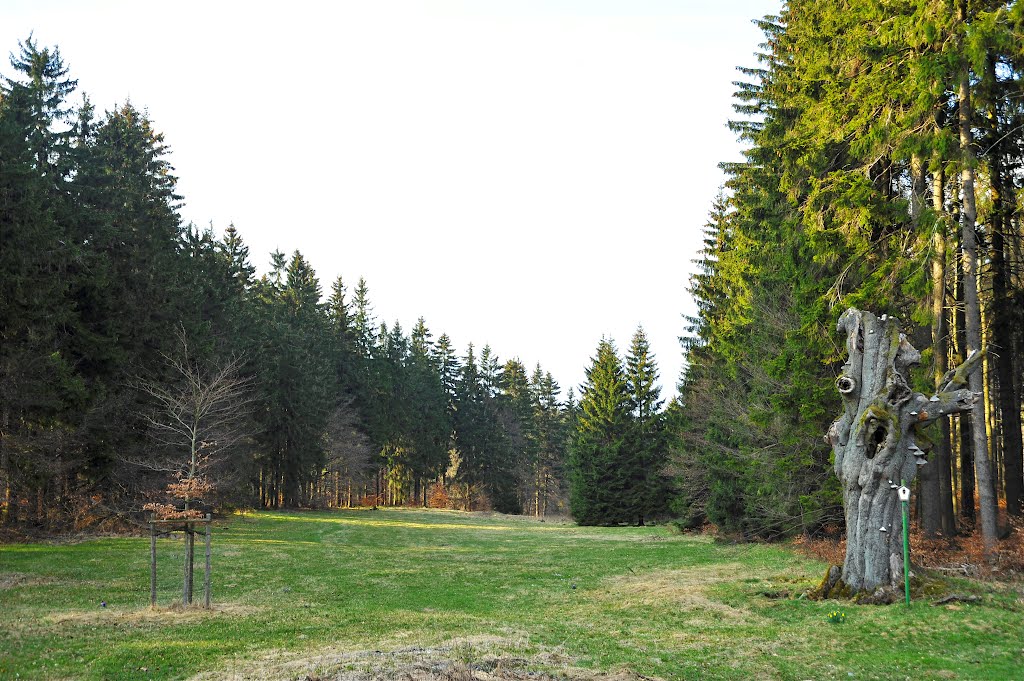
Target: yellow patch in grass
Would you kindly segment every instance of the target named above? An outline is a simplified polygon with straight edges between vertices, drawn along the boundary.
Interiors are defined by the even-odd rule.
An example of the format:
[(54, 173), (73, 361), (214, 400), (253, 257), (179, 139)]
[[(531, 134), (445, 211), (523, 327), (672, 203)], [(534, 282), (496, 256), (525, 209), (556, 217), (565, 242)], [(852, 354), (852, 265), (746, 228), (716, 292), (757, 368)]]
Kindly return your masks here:
[(610, 600), (625, 606), (655, 606), (702, 613), (714, 620), (722, 619), (752, 621), (759, 618), (746, 609), (737, 608), (709, 597), (706, 592), (708, 587), (716, 583), (736, 580), (750, 570), (739, 563), (730, 563), (704, 567), (692, 567), (684, 569), (665, 570), (617, 576), (604, 581), (604, 591), (601, 595), (602, 600)]
[(146, 608), (139, 610), (123, 610), (115, 608), (106, 608), (93, 610), (60, 612), (51, 614), (43, 618), (44, 622), (55, 624), (65, 623), (98, 625), (109, 624), (177, 624), (218, 617), (244, 617), (258, 612), (263, 608), (233, 603), (216, 603), (209, 609), (194, 605), (187, 607), (177, 604), (166, 607)]

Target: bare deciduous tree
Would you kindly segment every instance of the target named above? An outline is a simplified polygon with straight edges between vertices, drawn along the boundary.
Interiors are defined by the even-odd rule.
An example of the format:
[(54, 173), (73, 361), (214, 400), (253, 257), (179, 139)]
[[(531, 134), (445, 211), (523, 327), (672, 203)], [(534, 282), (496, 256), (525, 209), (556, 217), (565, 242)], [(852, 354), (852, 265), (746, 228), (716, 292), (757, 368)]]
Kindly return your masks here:
[(133, 460), (140, 467), (169, 474), (172, 478), (165, 489), (169, 496), (181, 502), (182, 508), (173, 503), (150, 503), (145, 506), (164, 518), (182, 518), (197, 517), (202, 514), (191, 506), (211, 493), (218, 483), (218, 474), (225, 475), (230, 468), (229, 454), (251, 433), (250, 409), (254, 398), (251, 391), (252, 378), (241, 375), (242, 359), (234, 358), (207, 366), (194, 355), (184, 330), (178, 329), (179, 348), (176, 356), (164, 355), (168, 377), (165, 382), (136, 380), (134, 386), (151, 400), (153, 407), (143, 415), (155, 448), (149, 457)]
[(338, 404), (328, 418), (323, 444), (326, 455), (327, 476), (329, 500), (334, 506), (352, 506), (353, 490), (357, 490), (371, 479), (375, 470), (373, 464), (374, 448), (363, 427), (360, 414), (353, 404), (354, 399), (349, 397)]

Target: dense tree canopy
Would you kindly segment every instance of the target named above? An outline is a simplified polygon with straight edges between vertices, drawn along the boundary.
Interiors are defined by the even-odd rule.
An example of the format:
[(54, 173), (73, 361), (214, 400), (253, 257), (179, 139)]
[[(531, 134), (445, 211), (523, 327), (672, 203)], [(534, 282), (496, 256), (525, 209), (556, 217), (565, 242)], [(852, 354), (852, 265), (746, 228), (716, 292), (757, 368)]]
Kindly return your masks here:
[(713, 211), (690, 290), (699, 305), (684, 342), (689, 361), (673, 416), (681, 436), (676, 458), (682, 492), (676, 507), (694, 519), (705, 517), (739, 534), (764, 535), (813, 530), (839, 520), (838, 495), (822, 435), (840, 408), (834, 385), (841, 363), (841, 344), (834, 331), (840, 312), (852, 305), (916, 323), (908, 331), (918, 347), (933, 346), (915, 380), (923, 390), (937, 388), (945, 371), (983, 344), (988, 356), (971, 389), (986, 395), (969, 418), (943, 419), (933, 430), (917, 497), (923, 525), (928, 532), (955, 531), (954, 511), (967, 524), (979, 506), (985, 539), (994, 540), (996, 495), (1004, 498), (1010, 514), (1021, 514), (1021, 395), (1024, 288), (1021, 265), (1022, 56), (1024, 11), (1017, 2), (815, 2), (792, 0), (778, 16), (760, 21), (766, 39), (758, 68), (742, 69), (748, 81), (738, 84), (735, 130), (749, 145), (745, 162), (725, 165), (730, 177)]
[[(430, 503), (540, 514), (565, 511), (564, 459), (569, 430), (557, 383), (538, 366), (531, 381), (518, 359), (502, 363), (488, 346), (477, 360), (472, 345), (461, 361), (448, 335), (435, 336), (421, 317), (408, 335), (397, 321), (389, 326), (375, 319), (368, 283), (360, 278), (352, 294), (339, 277), (326, 295), (309, 260), (301, 253), (272, 253), (266, 273), (259, 277), (239, 230), (232, 224), (220, 235), (181, 222), (175, 176), (164, 136), (142, 110), (127, 102), (99, 116), (88, 99), (70, 104), (76, 85), (56, 48), (42, 47), (30, 36), (11, 59), (12, 73), (0, 81), (0, 520), (1, 525), (53, 529), (127, 517), (147, 505), (164, 508), (171, 470), (196, 480), (201, 473), (204, 503), (273, 506)], [(196, 396), (190, 379), (230, 366), (231, 401), (246, 405), (233, 423), (230, 452), (221, 437), (191, 438), (184, 470), (161, 443), (167, 427), (169, 396)], [(203, 467), (213, 451), (220, 465)]]

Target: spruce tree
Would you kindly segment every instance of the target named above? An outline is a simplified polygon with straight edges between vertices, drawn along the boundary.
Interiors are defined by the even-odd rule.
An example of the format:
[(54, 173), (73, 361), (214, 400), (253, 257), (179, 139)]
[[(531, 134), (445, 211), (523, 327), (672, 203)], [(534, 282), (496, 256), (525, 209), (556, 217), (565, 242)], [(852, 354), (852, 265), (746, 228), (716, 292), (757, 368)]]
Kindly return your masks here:
[(590, 365), (586, 372), (587, 379), (581, 390), (576, 431), (570, 454), (570, 509), (577, 522), (584, 525), (613, 524), (635, 520), (628, 507), (629, 474), (624, 463), (628, 460), (627, 443), (630, 427), (630, 399), (622, 363), (611, 340), (602, 338)]
[(406, 379), (410, 383), (407, 391), (411, 416), (407, 436), (409, 451), (408, 464), (413, 476), (413, 498), (427, 506), (427, 481), (437, 476), (447, 464), (451, 426), (448, 410), (448, 399), (433, 352), (434, 344), (424, 319), (420, 317), (412, 332)]
[(520, 513), (521, 507), (517, 492), (517, 480), (508, 433), (503, 426), (498, 402), (492, 394), (477, 362), (473, 345), (470, 344), (461, 363), (461, 372), (456, 390), (455, 423), (455, 442), (459, 457), (458, 478), (469, 490), (482, 489), (495, 510), (506, 513)]
[(534, 405), (535, 399), (525, 367), (518, 359), (513, 358), (505, 362), (501, 370), (500, 379), (500, 392), (497, 402), (499, 421), (509, 445), (507, 461), (503, 467), (508, 471), (519, 497), (518, 506), (523, 507), (535, 498), (532, 488), (532, 476), (528, 472), (536, 469), (538, 449), (536, 424), (534, 420)]
[(61, 484), (73, 489), (75, 473), (56, 463), (68, 462), (70, 452), (59, 446), (75, 430), (86, 405), (87, 389), (75, 368), (70, 331), (77, 326), (74, 306), (68, 291), (76, 247), (61, 219), (67, 210), (61, 179), (48, 174), (51, 148), (51, 124), (64, 103), (59, 79), (66, 73), (57, 53), (35, 49), (30, 37), (27, 48), (32, 58), (27, 83), (5, 79), (0, 89), (0, 299), (0, 509), (0, 523), (13, 524), (22, 521), (16, 499), (41, 494), (54, 474), (65, 477)]
[(569, 429), (566, 422), (566, 416), (559, 401), (560, 388), (550, 372), (543, 372), (538, 362), (531, 378), (531, 390), (533, 394), (533, 419), (536, 442), (536, 451), (532, 473), (534, 496), (532, 503), (534, 515), (545, 518), (550, 507), (562, 503), (566, 487), (565, 474), (566, 455), (569, 439)]
[(626, 384), (631, 412), (631, 421), (627, 444), (630, 460), (629, 505), (638, 525), (643, 525), (646, 518), (667, 512), (668, 485), (664, 470), (667, 460), (667, 447), (664, 416), (662, 409), (664, 402), (660, 397), (657, 364), (646, 335), (642, 327), (638, 327), (632, 339), (625, 366)]
[(261, 326), (265, 334), (257, 372), (262, 400), (259, 433), (261, 480), (261, 499), (266, 506), (297, 507), (311, 502), (311, 484), (322, 469), (324, 458), (322, 439), (334, 399), (328, 318), (321, 300), (321, 289), (314, 270), (297, 250), (287, 263), (278, 253), (272, 254), (272, 271), (262, 279), (258, 288), (262, 307)]
[(77, 80), (68, 78), (69, 69), (65, 64), (58, 47), (40, 47), (31, 35), (24, 41), (19, 41), (17, 55), (11, 53), (10, 62), (16, 77), (0, 77), (5, 98), (13, 98), (21, 109), (21, 121), (26, 124), (26, 141), (30, 150), (36, 172), (52, 188), (60, 187), (68, 171), (67, 149), (73, 134), (73, 130), (62, 125), (71, 119), (73, 108), (68, 105), (68, 99), (77, 87)]

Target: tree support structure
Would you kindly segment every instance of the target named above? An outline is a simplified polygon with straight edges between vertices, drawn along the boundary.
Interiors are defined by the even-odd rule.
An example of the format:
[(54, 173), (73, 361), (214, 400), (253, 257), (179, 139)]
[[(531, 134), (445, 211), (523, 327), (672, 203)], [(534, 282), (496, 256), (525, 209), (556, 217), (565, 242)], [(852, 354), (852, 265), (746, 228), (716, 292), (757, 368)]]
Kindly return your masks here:
[[(211, 532), (212, 516), (208, 513), (205, 517), (181, 519), (161, 519), (151, 518), (149, 523), (150, 531), (150, 607), (157, 607), (157, 538), (162, 534), (168, 534), (174, 531), (182, 531), (184, 536), (183, 542), (185, 550), (183, 572), (182, 605), (187, 607), (193, 603), (194, 548), (197, 525), (202, 525), (205, 530), (205, 550), (204, 589), (203, 608), (211, 608)], [(159, 531), (158, 526), (170, 526), (169, 530)]]

